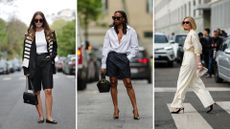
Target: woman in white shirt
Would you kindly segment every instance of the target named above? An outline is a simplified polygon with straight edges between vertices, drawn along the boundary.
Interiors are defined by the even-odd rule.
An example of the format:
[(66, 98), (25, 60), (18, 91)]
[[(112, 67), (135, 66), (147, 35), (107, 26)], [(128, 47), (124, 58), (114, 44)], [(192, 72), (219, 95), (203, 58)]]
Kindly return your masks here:
[(184, 54), (182, 64), (180, 69), (179, 76), (177, 82), (177, 91), (176, 91), (171, 107), (174, 109), (170, 112), (173, 113), (179, 113), (180, 111), (184, 111), (184, 108), (182, 104), (185, 98), (185, 95), (188, 88), (191, 88), (196, 94), (202, 103), (205, 108), (208, 108), (207, 113), (211, 112), (213, 110), (213, 106), (214, 102), (213, 99), (210, 94), (205, 88), (205, 86), (200, 77), (198, 73), (199, 71), (203, 69), (200, 58), (200, 55), (202, 51), (202, 47), (199, 41), (198, 35), (195, 31), (196, 29), (196, 25), (195, 20), (191, 17), (185, 17), (183, 20), (182, 25), (184, 29), (185, 30), (189, 32), (185, 40), (184, 45)]
[[(51, 30), (47, 22), (43, 13), (39, 11), (33, 15), (33, 16), (30, 24), (26, 34), (25, 35), (24, 45), (23, 56), (23, 61), (22, 65), (23, 67), (24, 73), (31, 81), (33, 85), (35, 94), (37, 95), (38, 103), (36, 107), (38, 114), (38, 123), (43, 123), (46, 121), (46, 123), (53, 124), (57, 124), (57, 121), (53, 120), (52, 115), (52, 105), (53, 99), (52, 95), (53, 81), (53, 73), (55, 73), (54, 59), (57, 54), (57, 45), (55, 33), (53, 30)], [(43, 114), (42, 103), (40, 95), (41, 88), (43, 88), (45, 94), (46, 114), (46, 119), (45, 121), (44, 118)]]
[(120, 11), (115, 11), (114, 16), (112, 16), (113, 22), (110, 29), (107, 31), (104, 40), (102, 56), (102, 61), (101, 72), (109, 76), (110, 77), (111, 87), (111, 93), (112, 99), (114, 106), (114, 111), (113, 118), (118, 120), (119, 116), (119, 112), (117, 96), (118, 92), (117, 91), (117, 85), (118, 79), (122, 79), (125, 86), (130, 99), (131, 103), (133, 107), (133, 117), (135, 120), (139, 120), (139, 115), (136, 100), (135, 93), (131, 82), (129, 61), (138, 54), (139, 47), (138, 44), (137, 35), (134, 29), (129, 26), (128, 23), (126, 12), (118, 10)]

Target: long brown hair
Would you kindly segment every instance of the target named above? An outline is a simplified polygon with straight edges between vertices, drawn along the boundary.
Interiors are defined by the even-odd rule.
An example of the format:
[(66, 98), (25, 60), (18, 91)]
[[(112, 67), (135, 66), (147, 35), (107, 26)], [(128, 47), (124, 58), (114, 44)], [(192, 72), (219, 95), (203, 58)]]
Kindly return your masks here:
[[(124, 12), (126, 11), (118, 10), (113, 13), (115, 14), (116, 13), (120, 13), (124, 19), (123, 28), (123, 30), (122, 30), (125, 35), (127, 33), (127, 29), (128, 21), (127, 14)], [(110, 27), (114, 27), (115, 30), (118, 35), (118, 29), (114, 22), (110, 25)]]
[(39, 15), (42, 17), (43, 21), (42, 28), (43, 26), (44, 30), (46, 36), (50, 35), (52, 31), (49, 26), (47, 21), (43, 13), (44, 12), (38, 11), (36, 12), (35, 12), (32, 18), (29, 26), (27, 30), (27, 35), (28, 35), (33, 39), (34, 39), (36, 30), (36, 26), (34, 21), (36, 16)]

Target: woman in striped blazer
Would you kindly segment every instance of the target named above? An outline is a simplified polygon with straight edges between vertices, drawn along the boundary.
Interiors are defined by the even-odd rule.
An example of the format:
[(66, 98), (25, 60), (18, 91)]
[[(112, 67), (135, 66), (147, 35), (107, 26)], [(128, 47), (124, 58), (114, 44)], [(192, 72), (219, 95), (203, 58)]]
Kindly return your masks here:
[(55, 73), (54, 58), (56, 57), (57, 51), (57, 45), (55, 33), (53, 30), (51, 30), (48, 24), (44, 15), (41, 11), (36, 11), (33, 16), (26, 34), (25, 35), (23, 54), (23, 61), (22, 66), (24, 71), (24, 75), (28, 76), (32, 83), (34, 87), (34, 91), (37, 96), (38, 100), (38, 105), (36, 105), (36, 107), (38, 115), (38, 123), (43, 123), (45, 122), (43, 114), (42, 103), (40, 95), (41, 88), (43, 88), (45, 94), (46, 114), (46, 123), (55, 124), (57, 124), (57, 121), (53, 120), (52, 115), (52, 103), (53, 99), (52, 99), (53, 77), (53, 73)]

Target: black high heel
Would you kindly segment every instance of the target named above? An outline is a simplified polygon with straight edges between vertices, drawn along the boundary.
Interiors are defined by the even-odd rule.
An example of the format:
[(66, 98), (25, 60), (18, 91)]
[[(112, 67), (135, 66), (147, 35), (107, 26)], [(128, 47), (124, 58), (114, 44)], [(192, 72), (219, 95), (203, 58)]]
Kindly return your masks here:
[(175, 111), (170, 112), (173, 114), (177, 114), (181, 111), (183, 111), (184, 114), (184, 108), (177, 108), (177, 110)]
[(133, 116), (134, 114), (133, 119), (135, 120), (139, 120), (140, 118), (138, 112), (135, 117), (134, 111), (133, 109)]
[(120, 113), (119, 108), (117, 113), (116, 115), (114, 111), (113, 118), (115, 119), (119, 119), (119, 111)]
[(206, 113), (210, 113), (213, 109), (214, 104), (210, 105), (208, 111), (207, 109)]

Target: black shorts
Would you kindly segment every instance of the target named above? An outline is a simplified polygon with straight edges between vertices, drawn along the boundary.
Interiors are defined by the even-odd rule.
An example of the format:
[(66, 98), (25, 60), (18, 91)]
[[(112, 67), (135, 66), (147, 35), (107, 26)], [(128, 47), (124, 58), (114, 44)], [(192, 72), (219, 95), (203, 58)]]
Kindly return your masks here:
[(106, 64), (107, 68), (106, 69), (106, 75), (110, 77), (117, 77), (119, 79), (129, 78), (131, 77), (129, 61), (127, 57), (127, 54), (114, 52), (115, 51), (110, 51), (112, 52), (109, 52), (107, 57)]
[(44, 54), (38, 55), (36, 57), (36, 70), (34, 76), (32, 80), (35, 92), (41, 90), (41, 83), (43, 87), (43, 90), (48, 89), (52, 89), (53, 87), (53, 80), (52, 63), (51, 59), (47, 59), (48, 53)]

